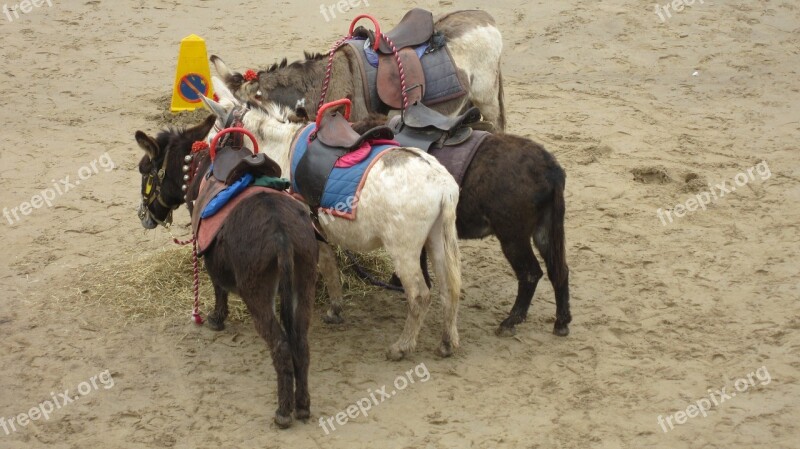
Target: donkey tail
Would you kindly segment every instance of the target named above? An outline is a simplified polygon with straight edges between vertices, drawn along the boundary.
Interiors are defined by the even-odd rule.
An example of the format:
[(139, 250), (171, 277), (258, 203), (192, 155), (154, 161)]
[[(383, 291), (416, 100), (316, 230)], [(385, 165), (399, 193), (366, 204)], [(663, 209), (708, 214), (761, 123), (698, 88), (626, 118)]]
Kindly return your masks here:
[(281, 320), (284, 330), (289, 338), (292, 339), (294, 335), (294, 313), (296, 298), (296, 293), (294, 279), (294, 252), (287, 236), (283, 236), (283, 238), (277, 238), (278, 252), (277, 262), (278, 266), (280, 309)]
[(455, 188), (450, 192), (445, 192), (442, 199), (442, 206), (438, 220), (441, 232), (440, 239), (441, 245), (432, 249), (433, 262), (443, 304), (445, 332), (443, 336), (443, 345), (440, 349), (440, 355), (445, 356), (449, 355), (453, 349), (459, 347), (459, 339), (457, 327), (458, 308), (461, 292), (461, 277), (460, 252), (456, 224), (456, 212), (459, 194), (457, 186), (453, 183)]
[(442, 215), (443, 223), (444, 245), (447, 266), (446, 271), (447, 277), (446, 281), (452, 293), (456, 298), (460, 295), (461, 289), (461, 268), (460, 251), (458, 241), (457, 229), (455, 225), (458, 196), (447, 195), (443, 200), (443, 206)]
[(499, 107), (498, 123), (499, 131), (505, 132), (506, 123), (503, 82), (502, 71), (498, 69), (498, 109)]
[(565, 215), (565, 203), (564, 198), (565, 182), (565, 178), (562, 171), (561, 176), (554, 185), (552, 203), (549, 223), (544, 225), (550, 227), (547, 231), (548, 235), (544, 242), (536, 242), (545, 259), (548, 272), (548, 276), (554, 285), (562, 285), (568, 279), (568, 269), (566, 261), (566, 249), (564, 225)]

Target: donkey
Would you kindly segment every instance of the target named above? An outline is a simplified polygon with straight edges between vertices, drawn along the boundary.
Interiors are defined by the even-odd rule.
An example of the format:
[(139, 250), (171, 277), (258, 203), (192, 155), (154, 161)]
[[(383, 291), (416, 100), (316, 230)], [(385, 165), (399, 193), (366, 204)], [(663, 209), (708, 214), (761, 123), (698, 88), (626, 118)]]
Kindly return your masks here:
[[(502, 36), (492, 16), (483, 10), (453, 11), (435, 19), (434, 29), (444, 37), (447, 50), (451, 53), (461, 79), (465, 80), (468, 94), (430, 107), (445, 115), (458, 114), (468, 103), (478, 107), (486, 120), (494, 125), (495, 129), (504, 130), (506, 122), (500, 61), (502, 49)], [(242, 74), (231, 70), (219, 56), (212, 55), (211, 60), (217, 72), (241, 101), (252, 101), (262, 106), (274, 102), (293, 108), (303, 104), (314, 114), (321, 95), (329, 55), (305, 53), (305, 60), (287, 64), (286, 59), (246, 79)], [(334, 59), (330, 84), (326, 97), (330, 99), (349, 98), (353, 103), (352, 121), (364, 120), (370, 112), (388, 112), (374, 110), (365, 98), (361, 71), (355, 50), (349, 45), (345, 45), (338, 50)]]
[[(525, 321), (535, 291), (543, 272), (533, 252), (531, 239), (545, 262), (549, 279), (555, 292), (556, 316), (553, 332), (559, 336), (568, 336), (571, 319), (569, 300), (568, 266), (566, 262), (564, 225), (565, 209), (564, 192), (566, 175), (554, 156), (537, 143), (527, 138), (508, 134), (489, 134), (478, 146), (462, 180), (456, 222), (459, 239), (480, 239), (492, 235), (498, 238), (503, 252), (512, 267), (518, 280), (518, 290), (515, 302), (508, 316), (500, 325), (496, 333), (501, 336), (514, 336), (517, 325)], [(354, 130), (360, 133), (387, 122), (387, 117), (373, 114), (368, 120), (353, 124)]]
[[(292, 410), (298, 420), (307, 420), (310, 416), (310, 398), (308, 390), (309, 347), (307, 338), (314, 297), (319, 252), (311, 219), (305, 206), (287, 194), (277, 193), (255, 193), (235, 206), (217, 235), (216, 240), (204, 253), (206, 268), (213, 284), (216, 302), (214, 310), (208, 317), (209, 326), (220, 331), (228, 314), (228, 293), (233, 292), (241, 296), (252, 316), (256, 330), (269, 346), (278, 381), (278, 406), (273, 420), (280, 428), (292, 425)], [(154, 138), (138, 130), (134, 136), (145, 153), (139, 164), (142, 181), (143, 202), (140, 211), (141, 225), (148, 230), (170, 222), (172, 211), (184, 203), (184, 193), (191, 199), (197, 196), (202, 176), (195, 176), (186, 192), (182, 192), (184, 159), (190, 154), (193, 142), (205, 140), (217, 118), (211, 116), (200, 125), (184, 130), (163, 131)], [(208, 170), (211, 161), (207, 149), (194, 154), (197, 166), (196, 173), (203, 174)], [(280, 299), (280, 322), (276, 316), (276, 293)]]
[[(426, 283), (419, 261), (423, 247), (430, 256), (439, 286), (444, 318), (442, 340), (436, 352), (443, 357), (449, 357), (459, 345), (457, 317), (461, 286), (460, 255), (455, 224), (459, 187), (443, 166), (432, 156), (412, 148), (395, 148), (376, 161), (365, 178), (358, 201), (358, 218), (350, 221), (324, 212), (319, 213), (319, 223), (329, 242), (357, 252), (365, 252), (383, 247), (388, 252), (405, 291), (408, 304), (408, 315), (400, 338), (388, 348), (387, 359), (400, 360), (415, 349), (419, 332), (430, 303), (430, 289)], [(280, 166), (284, 174), (290, 174), (291, 142), (308, 123), (297, 118), (293, 110), (269, 102), (268, 109), (250, 108), (238, 101), (217, 77), (211, 80), (221, 103), (207, 98), (202, 99), (218, 118), (218, 123), (226, 123), (228, 116), (235, 108), (246, 112), (241, 119), (244, 128), (254, 133), (268, 153)], [(320, 271), (331, 295), (331, 306), (324, 318), (327, 323), (342, 323), (342, 289), (333, 249), (324, 243), (320, 248)]]

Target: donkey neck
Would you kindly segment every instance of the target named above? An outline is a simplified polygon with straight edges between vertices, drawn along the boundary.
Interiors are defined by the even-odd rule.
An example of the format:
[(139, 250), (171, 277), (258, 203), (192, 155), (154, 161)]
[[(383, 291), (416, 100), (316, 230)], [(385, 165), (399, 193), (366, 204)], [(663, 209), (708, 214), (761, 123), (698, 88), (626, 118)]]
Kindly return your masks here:
[(190, 173), (191, 179), (190, 183), (187, 187), (186, 196), (188, 200), (187, 205), (190, 209), (191, 213), (192, 203), (198, 197), (200, 186), (202, 182), (202, 178), (209, 169), (211, 164), (211, 160), (209, 150), (205, 149), (193, 154), (193, 159), (190, 165)]

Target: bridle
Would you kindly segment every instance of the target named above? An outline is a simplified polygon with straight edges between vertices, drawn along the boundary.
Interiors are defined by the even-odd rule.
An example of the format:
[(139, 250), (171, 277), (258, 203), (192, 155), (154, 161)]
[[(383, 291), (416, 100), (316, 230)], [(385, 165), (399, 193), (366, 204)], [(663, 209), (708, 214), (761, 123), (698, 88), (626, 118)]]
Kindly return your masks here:
[[(142, 202), (138, 211), (138, 215), (141, 221), (148, 216), (158, 224), (167, 227), (171, 225), (173, 211), (178, 208), (181, 204), (171, 205), (166, 202), (161, 195), (163, 182), (165, 177), (167, 166), (169, 159), (169, 148), (165, 153), (163, 162), (159, 168), (154, 164), (145, 181), (142, 191)], [(149, 209), (154, 203), (158, 203), (162, 207), (169, 210), (164, 220), (157, 219)]]
[[(142, 201), (138, 213), (140, 220), (148, 216), (158, 224), (168, 228), (171, 224), (173, 212), (182, 204), (169, 205), (162, 196), (162, 187), (166, 172), (170, 149), (167, 149), (164, 158), (159, 169), (154, 164), (145, 181), (142, 191)], [(232, 127), (241, 127), (244, 116), (250, 111), (250, 104), (243, 107), (237, 106), (229, 115), (222, 129), (215, 124), (214, 128), (216, 132)], [(183, 179), (184, 183), (182, 187), (184, 194), (188, 194), (187, 189), (195, 174), (196, 166), (194, 159), (195, 151), (186, 156), (184, 162), (191, 165), (185, 165), (183, 171), (184, 175)], [(167, 216), (162, 220), (157, 219), (149, 209), (155, 203), (168, 210)], [(224, 136), (221, 144), (225, 145), (228, 138), (241, 139), (241, 136)], [(234, 145), (243, 145), (243, 141), (235, 141)]]

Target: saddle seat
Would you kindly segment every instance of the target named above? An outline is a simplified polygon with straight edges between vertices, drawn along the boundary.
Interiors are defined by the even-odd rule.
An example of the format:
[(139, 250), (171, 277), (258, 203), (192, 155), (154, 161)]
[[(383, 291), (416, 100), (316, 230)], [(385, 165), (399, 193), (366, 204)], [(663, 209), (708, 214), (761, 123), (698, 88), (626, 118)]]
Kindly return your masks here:
[[(408, 47), (414, 47), (423, 44), (431, 38), (434, 32), (434, 23), (432, 13), (420, 8), (414, 8), (406, 13), (399, 23), (390, 31), (384, 34), (395, 44), (397, 50)], [(382, 54), (392, 54), (392, 48), (385, 40), (381, 39), (379, 49)]]
[(468, 140), (473, 135), (473, 127), (481, 123), (481, 114), (477, 107), (472, 107), (463, 114), (455, 117), (446, 116), (425, 106), (420, 101), (416, 101), (405, 110), (402, 115), (393, 117), (389, 122), (390, 128), (394, 131), (395, 139), (403, 146), (419, 148), (427, 152), (437, 148), (458, 145)]
[(481, 120), (481, 113), (477, 107), (472, 107), (463, 114), (454, 117), (446, 116), (429, 108), (420, 102), (414, 102), (403, 112), (403, 121), (406, 126), (419, 129), (432, 127), (442, 131), (449, 132), (453, 131), (459, 128), (473, 124)]
[(236, 148), (229, 146), (225, 146), (217, 151), (213, 167), (213, 174), (216, 179), (228, 185), (230, 185), (248, 173), (252, 174), (254, 177), (265, 176), (278, 178), (281, 177), (281, 167), (264, 153), (254, 154), (246, 147)]
[(360, 135), (354, 130), (349, 122), (339, 111), (328, 114), (324, 114), (320, 122), (320, 126), (316, 133), (316, 138), (325, 146), (343, 149), (347, 152), (359, 149), (365, 141), (378, 139), (387, 140), (391, 140), (394, 136), (392, 130), (387, 126), (379, 126), (371, 129)]

